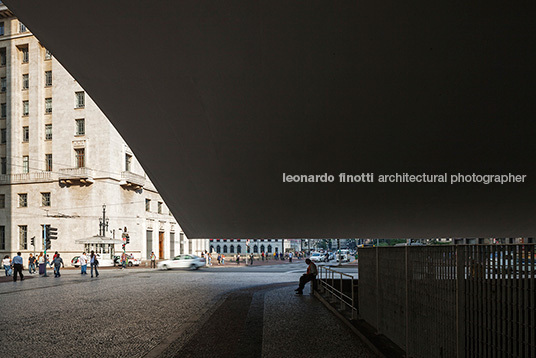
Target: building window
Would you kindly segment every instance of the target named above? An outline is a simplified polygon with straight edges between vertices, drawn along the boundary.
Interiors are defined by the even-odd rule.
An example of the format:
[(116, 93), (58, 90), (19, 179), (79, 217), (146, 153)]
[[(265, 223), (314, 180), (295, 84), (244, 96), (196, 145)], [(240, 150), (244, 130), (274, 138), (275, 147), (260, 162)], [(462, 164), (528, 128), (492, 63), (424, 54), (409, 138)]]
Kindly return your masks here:
[(27, 207), (27, 194), (25, 193), (21, 194), (18, 194), (19, 198), (19, 207)]
[(52, 140), (52, 124), (45, 124), (45, 140)]
[(145, 211), (150, 212), (150, 206), (151, 200), (149, 199), (145, 199)]
[(49, 50), (45, 50), (45, 60), (50, 60), (52, 59), (52, 55), (50, 51)]
[(29, 173), (29, 156), (23, 156), (23, 173)]
[(52, 154), (45, 154), (45, 170), (48, 171), (52, 171)]
[(126, 154), (125, 157), (125, 171), (129, 171), (130, 173), (131, 169), (132, 159), (132, 155), (128, 154)]
[(158, 202), (158, 213), (161, 214), (162, 214), (162, 210), (163, 204), (162, 202)]
[(0, 194), (0, 208), (5, 208), (5, 194)]
[(0, 22), (0, 36), (3, 36), (5, 34), (4, 31), (4, 22)]
[(52, 113), (52, 98), (45, 98), (45, 113), (48, 114)]
[(1, 165), (0, 163), (1, 169), (1, 174), (7, 174), (7, 158), (5, 157), (1, 157)]
[(7, 88), (7, 86), (6, 77), (1, 77), (0, 80), (0, 92), (6, 92)]
[(85, 119), (76, 119), (76, 135), (85, 135)]
[(27, 90), (29, 87), (29, 74), (23, 74), (22, 77), (22, 90)]
[(0, 66), (6, 66), (7, 61), (6, 48), (1, 48), (0, 51)]
[(45, 87), (53, 86), (52, 85), (52, 71), (45, 71)]
[(0, 106), (0, 114), (1, 118), (6, 118), (7, 116), (7, 105), (6, 103), (2, 103)]
[(27, 244), (27, 226), (25, 225), (21, 225), (23, 226), (19, 226), (19, 249), (22, 250), (27, 250), (28, 245)]
[(29, 140), (29, 128), (28, 126), (24, 126), (23, 128), (22, 135), (22, 141), (24, 142), (28, 142)]
[(22, 56), (22, 63), (28, 63), (29, 61), (29, 54), (28, 47), (22, 47), (20, 49)]
[(42, 194), (42, 206), (47, 206), (47, 207), (51, 206), (51, 201), (50, 192), (45, 192), (40, 194)]
[(83, 148), (79, 148), (81, 149), (75, 149), (76, 166), (77, 168), (81, 168), (85, 167), (85, 149)]
[(21, 22), (19, 22), (19, 32), (22, 33), (26, 32), (28, 31), (25, 25)]
[(6, 249), (5, 238), (5, 226), (0, 226), (0, 250), (4, 250)]
[(81, 91), (82, 92), (76, 92), (75, 95), (75, 108), (84, 108), (85, 106), (85, 92)]
[(1, 144), (5, 144), (7, 141), (7, 131), (4, 127), (2, 130), (1, 128), (1, 139), (0, 137)]
[(30, 101), (26, 100), (24, 101), (23, 102), (23, 116), (28, 116), (29, 114), (29, 102)]

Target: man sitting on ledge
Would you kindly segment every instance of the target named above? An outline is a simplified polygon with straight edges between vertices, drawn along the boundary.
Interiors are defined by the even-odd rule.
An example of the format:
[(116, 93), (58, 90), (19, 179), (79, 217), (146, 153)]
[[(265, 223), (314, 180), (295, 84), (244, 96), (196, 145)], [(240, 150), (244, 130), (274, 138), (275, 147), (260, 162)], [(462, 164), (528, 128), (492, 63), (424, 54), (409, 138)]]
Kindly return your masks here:
[(306, 283), (315, 279), (318, 272), (316, 265), (309, 259), (308, 258), (304, 261), (308, 264), (307, 272), (300, 277), (299, 283), (299, 287), (294, 291), (297, 291), (296, 294), (301, 295), (303, 294), (303, 289)]

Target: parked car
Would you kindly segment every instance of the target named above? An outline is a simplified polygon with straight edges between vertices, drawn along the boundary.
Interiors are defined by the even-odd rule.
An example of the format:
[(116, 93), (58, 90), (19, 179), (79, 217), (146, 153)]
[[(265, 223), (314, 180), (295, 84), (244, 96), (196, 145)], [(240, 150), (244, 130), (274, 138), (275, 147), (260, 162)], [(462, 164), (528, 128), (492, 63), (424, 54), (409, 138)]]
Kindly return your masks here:
[[(99, 263), (98, 267), (107, 267), (115, 265), (111, 259), (101, 259), (100, 255), (96, 253)], [(75, 256), (71, 261), (71, 265), (75, 267), (80, 267), (79, 258), (79, 256)], [(90, 264), (90, 255), (86, 255), (87, 257), (88, 263), (87, 261), (88, 268), (89, 270)]]
[(166, 270), (176, 268), (187, 268), (192, 270), (196, 270), (200, 267), (205, 266), (205, 260), (195, 255), (190, 255), (185, 254), (174, 257), (172, 260), (166, 260), (158, 262), (158, 268), (162, 270)]
[[(141, 264), (141, 260), (136, 258), (131, 254), (129, 255), (127, 255), (127, 265), (130, 267), (134, 266), (138, 266)], [(121, 255), (114, 255), (114, 266), (121, 266)]]

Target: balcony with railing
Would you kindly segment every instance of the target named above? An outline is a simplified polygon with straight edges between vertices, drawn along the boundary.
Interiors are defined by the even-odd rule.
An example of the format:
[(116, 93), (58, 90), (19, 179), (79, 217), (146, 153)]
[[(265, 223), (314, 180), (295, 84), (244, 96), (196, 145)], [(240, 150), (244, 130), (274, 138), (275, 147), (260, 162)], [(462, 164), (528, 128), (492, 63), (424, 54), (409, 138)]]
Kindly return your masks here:
[(64, 168), (59, 170), (59, 178), (60, 184), (66, 185), (77, 184), (88, 185), (94, 183), (94, 173), (93, 169), (85, 167), (78, 168)]
[(138, 190), (144, 187), (146, 180), (146, 179), (145, 175), (141, 175), (133, 173), (129, 171), (122, 171), (121, 174), (121, 180), (120, 185), (124, 188), (132, 189), (134, 190)]
[(51, 181), (55, 180), (55, 173), (47, 171), (38, 171), (34, 172), (15, 174), (4, 174), (0, 175), (0, 185), (9, 184), (18, 184), (40, 182), (44, 182)]

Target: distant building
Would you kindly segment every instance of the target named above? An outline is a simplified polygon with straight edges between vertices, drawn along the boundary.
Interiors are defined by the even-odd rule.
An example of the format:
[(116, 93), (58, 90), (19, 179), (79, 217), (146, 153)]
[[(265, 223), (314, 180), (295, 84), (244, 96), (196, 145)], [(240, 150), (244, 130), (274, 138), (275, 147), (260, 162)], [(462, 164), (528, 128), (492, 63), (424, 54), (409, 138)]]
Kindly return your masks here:
[[(51, 54), (5, 6), (0, 5), (0, 256), (21, 251), (26, 258), (30, 253), (43, 251), (43, 233), (45, 224), (58, 228), (58, 240), (52, 241), (51, 252), (60, 251), (66, 262), (84, 250), (98, 248), (108, 253), (121, 251), (121, 239), (126, 227), (130, 240), (127, 251), (142, 259), (148, 258), (153, 250), (159, 258), (169, 258), (180, 253), (196, 253), (208, 249), (207, 240), (188, 240), (131, 150), (106, 117), (83, 89)], [(104, 203), (108, 220), (105, 236), (109, 238), (107, 245), (95, 242), (90, 238), (98, 234)]]
[(247, 247), (249, 244), (249, 252), (260, 255), (263, 251), (266, 254), (274, 254), (283, 252), (287, 252), (294, 247), (290, 240), (272, 239), (210, 239), (209, 248), (210, 252), (214, 253), (231, 254), (242, 254), (247, 253)]

